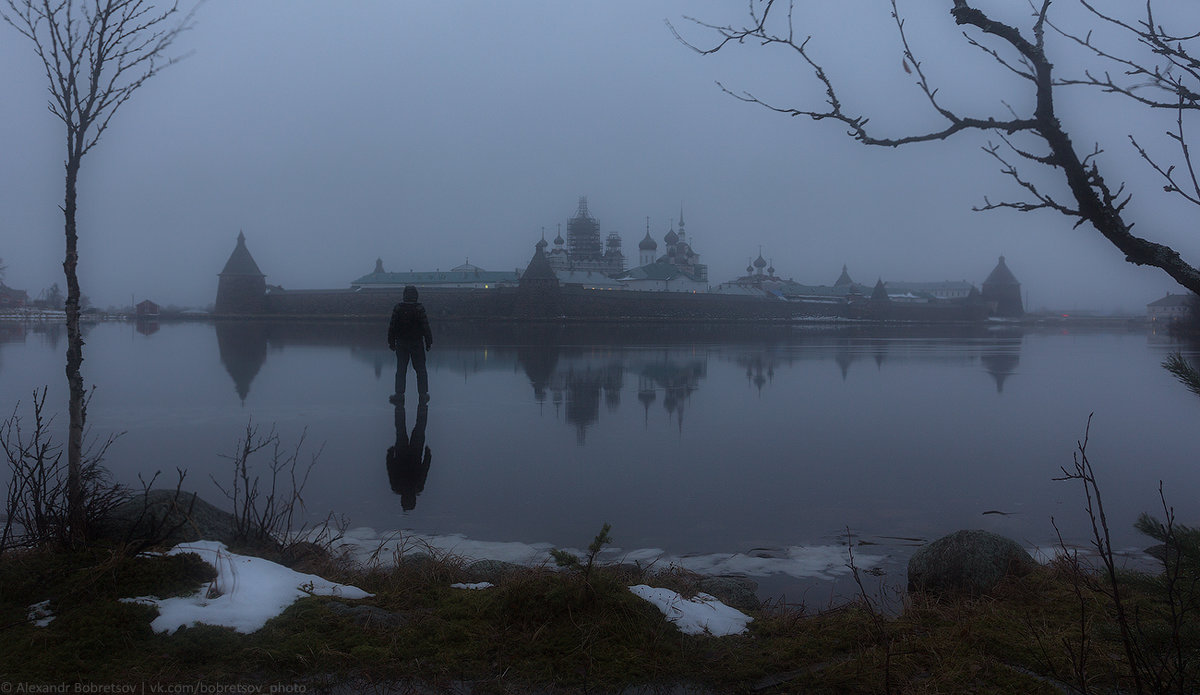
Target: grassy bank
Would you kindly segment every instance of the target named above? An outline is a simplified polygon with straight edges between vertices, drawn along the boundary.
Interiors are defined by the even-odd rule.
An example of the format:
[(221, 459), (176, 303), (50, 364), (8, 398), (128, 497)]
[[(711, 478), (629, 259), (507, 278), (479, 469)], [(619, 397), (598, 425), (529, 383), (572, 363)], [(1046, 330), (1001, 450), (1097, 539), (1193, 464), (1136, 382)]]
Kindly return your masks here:
[[(793, 606), (770, 606), (755, 614), (748, 633), (729, 637), (686, 636), (625, 587), (641, 581), (693, 594), (697, 578), (675, 570), (648, 577), (629, 567), (599, 567), (586, 580), (581, 573), (536, 569), (510, 571), (497, 578), (495, 588), (479, 591), (450, 588), (452, 583), (473, 579), (455, 558), (409, 557), (395, 567), (361, 570), (320, 557), (289, 563), (376, 594), (366, 600), (303, 598), (257, 633), (244, 635), (227, 628), (197, 626), (166, 635), (150, 630), (155, 608), (117, 601), (120, 597), (188, 595), (214, 575), (196, 556), (129, 557), (115, 549), (96, 548), (72, 553), (33, 551), (6, 554), (0, 565), (0, 682), (45, 684), (74, 681), (149, 684), (195, 683), (302, 684), (311, 690), (346, 682), (402, 691), (416, 683), (434, 692), (469, 686), (470, 692), (619, 691), (630, 686), (691, 686), (714, 692), (917, 693), (936, 692), (1057, 693), (1081, 682), (1094, 693), (1128, 686), (1119, 635), (1104, 601), (1076, 590), (1079, 577), (1066, 567), (1048, 567), (1003, 585), (992, 596), (938, 603), (909, 597), (899, 615), (883, 616), (862, 602), (811, 614)], [(55, 619), (43, 628), (28, 619), (30, 605), (49, 599)], [(1151, 615), (1148, 598), (1135, 597)]]

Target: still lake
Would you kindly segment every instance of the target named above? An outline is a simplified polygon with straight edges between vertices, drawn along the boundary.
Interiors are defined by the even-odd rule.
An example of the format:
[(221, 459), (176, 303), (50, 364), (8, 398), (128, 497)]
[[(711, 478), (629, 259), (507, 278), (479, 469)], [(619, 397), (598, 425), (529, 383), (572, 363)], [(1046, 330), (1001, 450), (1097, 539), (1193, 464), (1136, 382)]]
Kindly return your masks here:
[[(95, 389), (87, 421), (93, 433), (124, 432), (106, 460), (117, 481), (134, 484), (160, 470), (173, 486), (175, 468), (188, 469), (187, 485), (219, 506), (228, 506), (211, 481), (231, 478), (229, 455), (250, 420), (293, 446), (307, 429), (302, 458), (320, 452), (303, 497), (311, 517), (343, 513), (353, 526), (459, 538), (463, 544), (585, 546), (605, 521), (622, 553), (666, 552), (670, 558), (760, 558), (781, 563), (728, 565), (757, 575), (765, 594), (809, 591), (813, 581), (844, 575), (840, 554), (804, 558), (804, 549), (844, 549), (847, 528), (861, 544), (855, 551), (899, 583), (913, 544), (962, 528), (984, 528), (1012, 537), (1030, 548), (1054, 546), (1053, 516), (1070, 543), (1086, 542), (1082, 495), (1076, 483), (1056, 482), (1093, 414), (1088, 452), (1098, 474), (1117, 545), (1130, 549), (1147, 544), (1130, 527), (1139, 511), (1160, 512), (1156, 489), (1161, 479), (1182, 523), (1200, 522), (1199, 401), (1159, 366), (1170, 350), (1187, 349), (1137, 326), (1108, 329), (996, 326), (912, 328), (812, 325), (437, 325), (429, 363), (432, 400), (421, 423), (410, 373), (408, 409), (389, 406), (395, 360), (386, 347), (386, 323), (186, 322), (146, 326), (108, 322), (87, 327), (83, 376)], [(65, 432), (64, 332), (57, 326), (0, 322), (0, 388), (6, 413), (41, 385), (50, 385), (49, 408)], [(430, 465), (397, 454), (418, 425), (424, 425)]]

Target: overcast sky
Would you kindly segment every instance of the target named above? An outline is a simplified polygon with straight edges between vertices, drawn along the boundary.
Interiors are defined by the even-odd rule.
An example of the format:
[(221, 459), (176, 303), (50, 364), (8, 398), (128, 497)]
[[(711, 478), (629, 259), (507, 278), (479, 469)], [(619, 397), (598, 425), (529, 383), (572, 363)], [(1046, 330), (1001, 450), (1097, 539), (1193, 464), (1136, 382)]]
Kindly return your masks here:
[[(195, 27), (176, 43), (189, 57), (148, 82), (118, 114), (98, 147), (85, 158), (81, 175), (79, 224), (83, 291), (100, 307), (149, 298), (164, 304), (203, 306), (214, 301), (217, 277), (241, 229), (268, 282), (290, 288), (338, 288), (371, 271), (378, 256), (388, 270), (444, 270), (467, 261), (490, 270), (524, 268), (543, 227), (551, 239), (585, 194), (603, 233), (620, 232), (626, 256), (634, 259), (647, 223), (659, 241), (683, 209), (689, 235), (714, 284), (740, 275), (760, 247), (782, 276), (812, 284), (832, 284), (844, 263), (855, 280), (966, 280), (980, 284), (1003, 254), (1025, 289), (1029, 308), (1138, 310), (1177, 286), (1159, 270), (1133, 267), (1094, 232), (1053, 213), (971, 212), (972, 205), (1019, 195), (981, 149), (985, 133), (895, 150), (857, 146), (837, 124), (790, 118), (725, 96), (715, 80), (784, 105), (820, 106), (822, 89), (787, 51), (746, 45), (703, 58), (675, 40), (664, 19), (700, 44), (714, 38), (682, 17), (741, 23), (746, 3), (700, 0), (321, 2), (302, 0), (211, 0), (197, 9)], [(63, 127), (46, 109), (45, 75), (27, 40), (0, 24), (0, 255), (8, 266), (5, 284), (36, 293), (62, 278)], [(902, 66), (898, 39), (884, 0), (819, 2), (798, 15), (799, 33), (815, 33), (810, 47), (843, 86), (847, 108), (867, 114), (883, 135), (941, 127)], [(1193, 263), (1200, 262), (1192, 208), (1165, 197), (1124, 136), (1134, 131), (1166, 155), (1165, 127), (1122, 101), (1091, 95), (1062, 104), (1060, 114), (1080, 150), (1102, 141), (1109, 180), (1127, 180), (1136, 196), (1128, 211), (1140, 234), (1175, 245)], [(1017, 79), (964, 43), (943, 2), (901, 1), (914, 48), (947, 102), (971, 115), (1006, 115), (1002, 101), (1027, 112), (1030, 95)], [(1060, 22), (1083, 27), (1069, 0), (1061, 0)], [(1076, 63), (1066, 48), (1055, 59), (1062, 71)], [(1063, 185), (1050, 178), (1046, 189), (1065, 197)]]

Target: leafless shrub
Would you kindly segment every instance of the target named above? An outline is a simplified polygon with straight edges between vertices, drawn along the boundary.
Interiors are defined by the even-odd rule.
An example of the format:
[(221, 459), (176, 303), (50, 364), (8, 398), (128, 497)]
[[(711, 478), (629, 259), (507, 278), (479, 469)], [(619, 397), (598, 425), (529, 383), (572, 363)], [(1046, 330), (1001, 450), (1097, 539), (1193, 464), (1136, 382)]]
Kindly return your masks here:
[(46, 415), (45, 406), (47, 388), (32, 393), (33, 427), (29, 430), (22, 426), (19, 402), (12, 414), (0, 424), (0, 446), (11, 473), (5, 501), (5, 519), (0, 534), (0, 554), (10, 548), (69, 543), (72, 539), (87, 539), (92, 537), (106, 514), (128, 494), (123, 487), (114, 483), (102, 463), (109, 448), (121, 434), (112, 434), (103, 439), (89, 438), (83, 450), (83, 461), (80, 474), (83, 516), (82, 528), (72, 529), (69, 511), (67, 466), (63, 459), (62, 445), (56, 442), (50, 433), (55, 417)]
[(183, 492), (182, 485), (188, 473), (185, 469), (177, 468), (177, 481), (170, 498), (161, 513), (151, 513), (152, 501), (151, 491), (161, 472), (157, 470), (148, 482), (139, 473), (138, 477), (143, 491), (137, 497), (142, 503), (137, 515), (126, 523), (122, 535), (122, 540), (132, 553), (136, 554), (148, 548), (161, 544), (192, 522), (192, 515), (197, 497)]
[(1200, 633), (1194, 617), (1200, 606), (1200, 531), (1176, 524), (1174, 509), (1168, 503), (1160, 480), (1159, 496), (1164, 514), (1164, 522), (1143, 513), (1135, 525), (1138, 530), (1162, 543), (1155, 552), (1162, 564), (1162, 572), (1154, 575), (1138, 572), (1124, 572), (1119, 569), (1112, 549), (1110, 532), (1095, 474), (1086, 452), (1091, 416), (1083, 441), (1078, 443), (1072, 470), (1063, 468), (1063, 476), (1055, 480), (1074, 480), (1082, 483), (1092, 532), (1090, 541), (1100, 567), (1094, 567), (1060, 541), (1065, 553), (1059, 558), (1069, 572), (1080, 607), (1080, 637), (1077, 645), (1065, 645), (1072, 660), (1073, 676), (1081, 692), (1087, 692), (1089, 677), (1087, 662), (1091, 618), (1085, 593), (1102, 597), (1112, 611), (1120, 636), (1134, 690), (1138, 693), (1192, 693), (1198, 684), (1197, 664), (1200, 660), (1200, 651), (1196, 646)]
[(1137, 665), (1140, 661), (1139, 651), (1122, 591), (1124, 585), (1120, 582), (1107, 519), (1095, 473), (1086, 452), (1090, 432), (1091, 414), (1088, 421), (1083, 440), (1077, 442), (1077, 450), (1073, 457), (1073, 467), (1069, 470), (1065, 467), (1061, 468), (1063, 475), (1056, 481), (1080, 481), (1086, 500), (1085, 509), (1090, 521), (1092, 546), (1102, 564), (1107, 583), (1095, 582), (1090, 585), (1093, 591), (1100, 592), (1107, 598), (1115, 613), (1123, 645), (1130, 668), (1136, 692), (1144, 692), (1140, 671)]
[[(300, 535), (296, 532), (304, 525), (301, 519), (304, 507), (302, 492), (321, 452), (320, 448), (310, 458), (306, 466), (301, 463), (301, 453), (308, 430), (303, 431), (294, 448), (286, 448), (273, 427), (264, 435), (251, 420), (246, 426), (243, 436), (238, 440), (233, 454), (221, 456), (232, 462), (232, 479), (224, 485), (211, 475), (212, 480), (233, 506), (236, 541), (253, 544), (290, 544)], [(266, 466), (266, 478), (261, 477), (250, 460), (263, 451), (269, 451), (270, 459)]]

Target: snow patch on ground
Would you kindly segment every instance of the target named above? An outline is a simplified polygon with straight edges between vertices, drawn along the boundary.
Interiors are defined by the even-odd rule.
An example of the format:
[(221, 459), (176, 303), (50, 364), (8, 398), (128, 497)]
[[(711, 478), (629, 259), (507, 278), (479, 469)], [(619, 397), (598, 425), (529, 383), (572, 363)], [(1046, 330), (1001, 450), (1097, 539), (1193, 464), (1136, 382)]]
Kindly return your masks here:
[[(663, 569), (674, 566), (702, 574), (718, 575), (735, 574), (754, 577), (782, 574), (798, 578), (832, 579), (849, 573), (847, 548), (841, 545), (794, 546), (728, 553), (673, 555), (659, 548), (628, 549), (607, 548), (598, 556), (602, 563), (636, 563), (643, 567), (654, 565)], [(497, 560), (525, 566), (553, 565), (550, 543), (491, 542), (470, 539), (460, 534), (432, 534), (402, 531), (380, 533), (368, 527), (349, 529), (335, 545), (336, 550), (348, 553), (361, 564), (392, 563), (399, 556), (421, 552), (451, 555), (472, 560)], [(887, 556), (856, 553), (853, 560), (860, 571), (880, 566)], [(587, 554), (577, 549), (563, 548), (581, 558)]]
[(203, 587), (192, 596), (162, 599), (143, 597), (121, 600), (156, 606), (160, 614), (150, 625), (156, 632), (172, 632), (181, 627), (200, 623), (231, 627), (241, 633), (255, 632), (301, 597), (312, 595), (334, 596), (352, 599), (368, 598), (372, 595), (356, 587), (334, 583), (315, 575), (300, 573), (265, 559), (231, 553), (222, 542), (199, 541), (177, 545), (165, 554), (195, 553), (216, 569), (218, 576), (212, 584)]
[(46, 627), (55, 617), (49, 608), (50, 600), (48, 600), (33, 604), (28, 607), (27, 619), (38, 627)]
[(471, 590), (479, 590), (493, 588), (493, 584), (489, 582), (478, 582), (476, 583), (457, 583), (451, 584), (451, 588)]
[(743, 633), (752, 619), (739, 611), (722, 603), (709, 594), (697, 593), (693, 599), (687, 599), (675, 592), (664, 588), (656, 588), (645, 585), (629, 586), (631, 592), (654, 605), (663, 613), (666, 618), (687, 635), (709, 635), (718, 637)]

